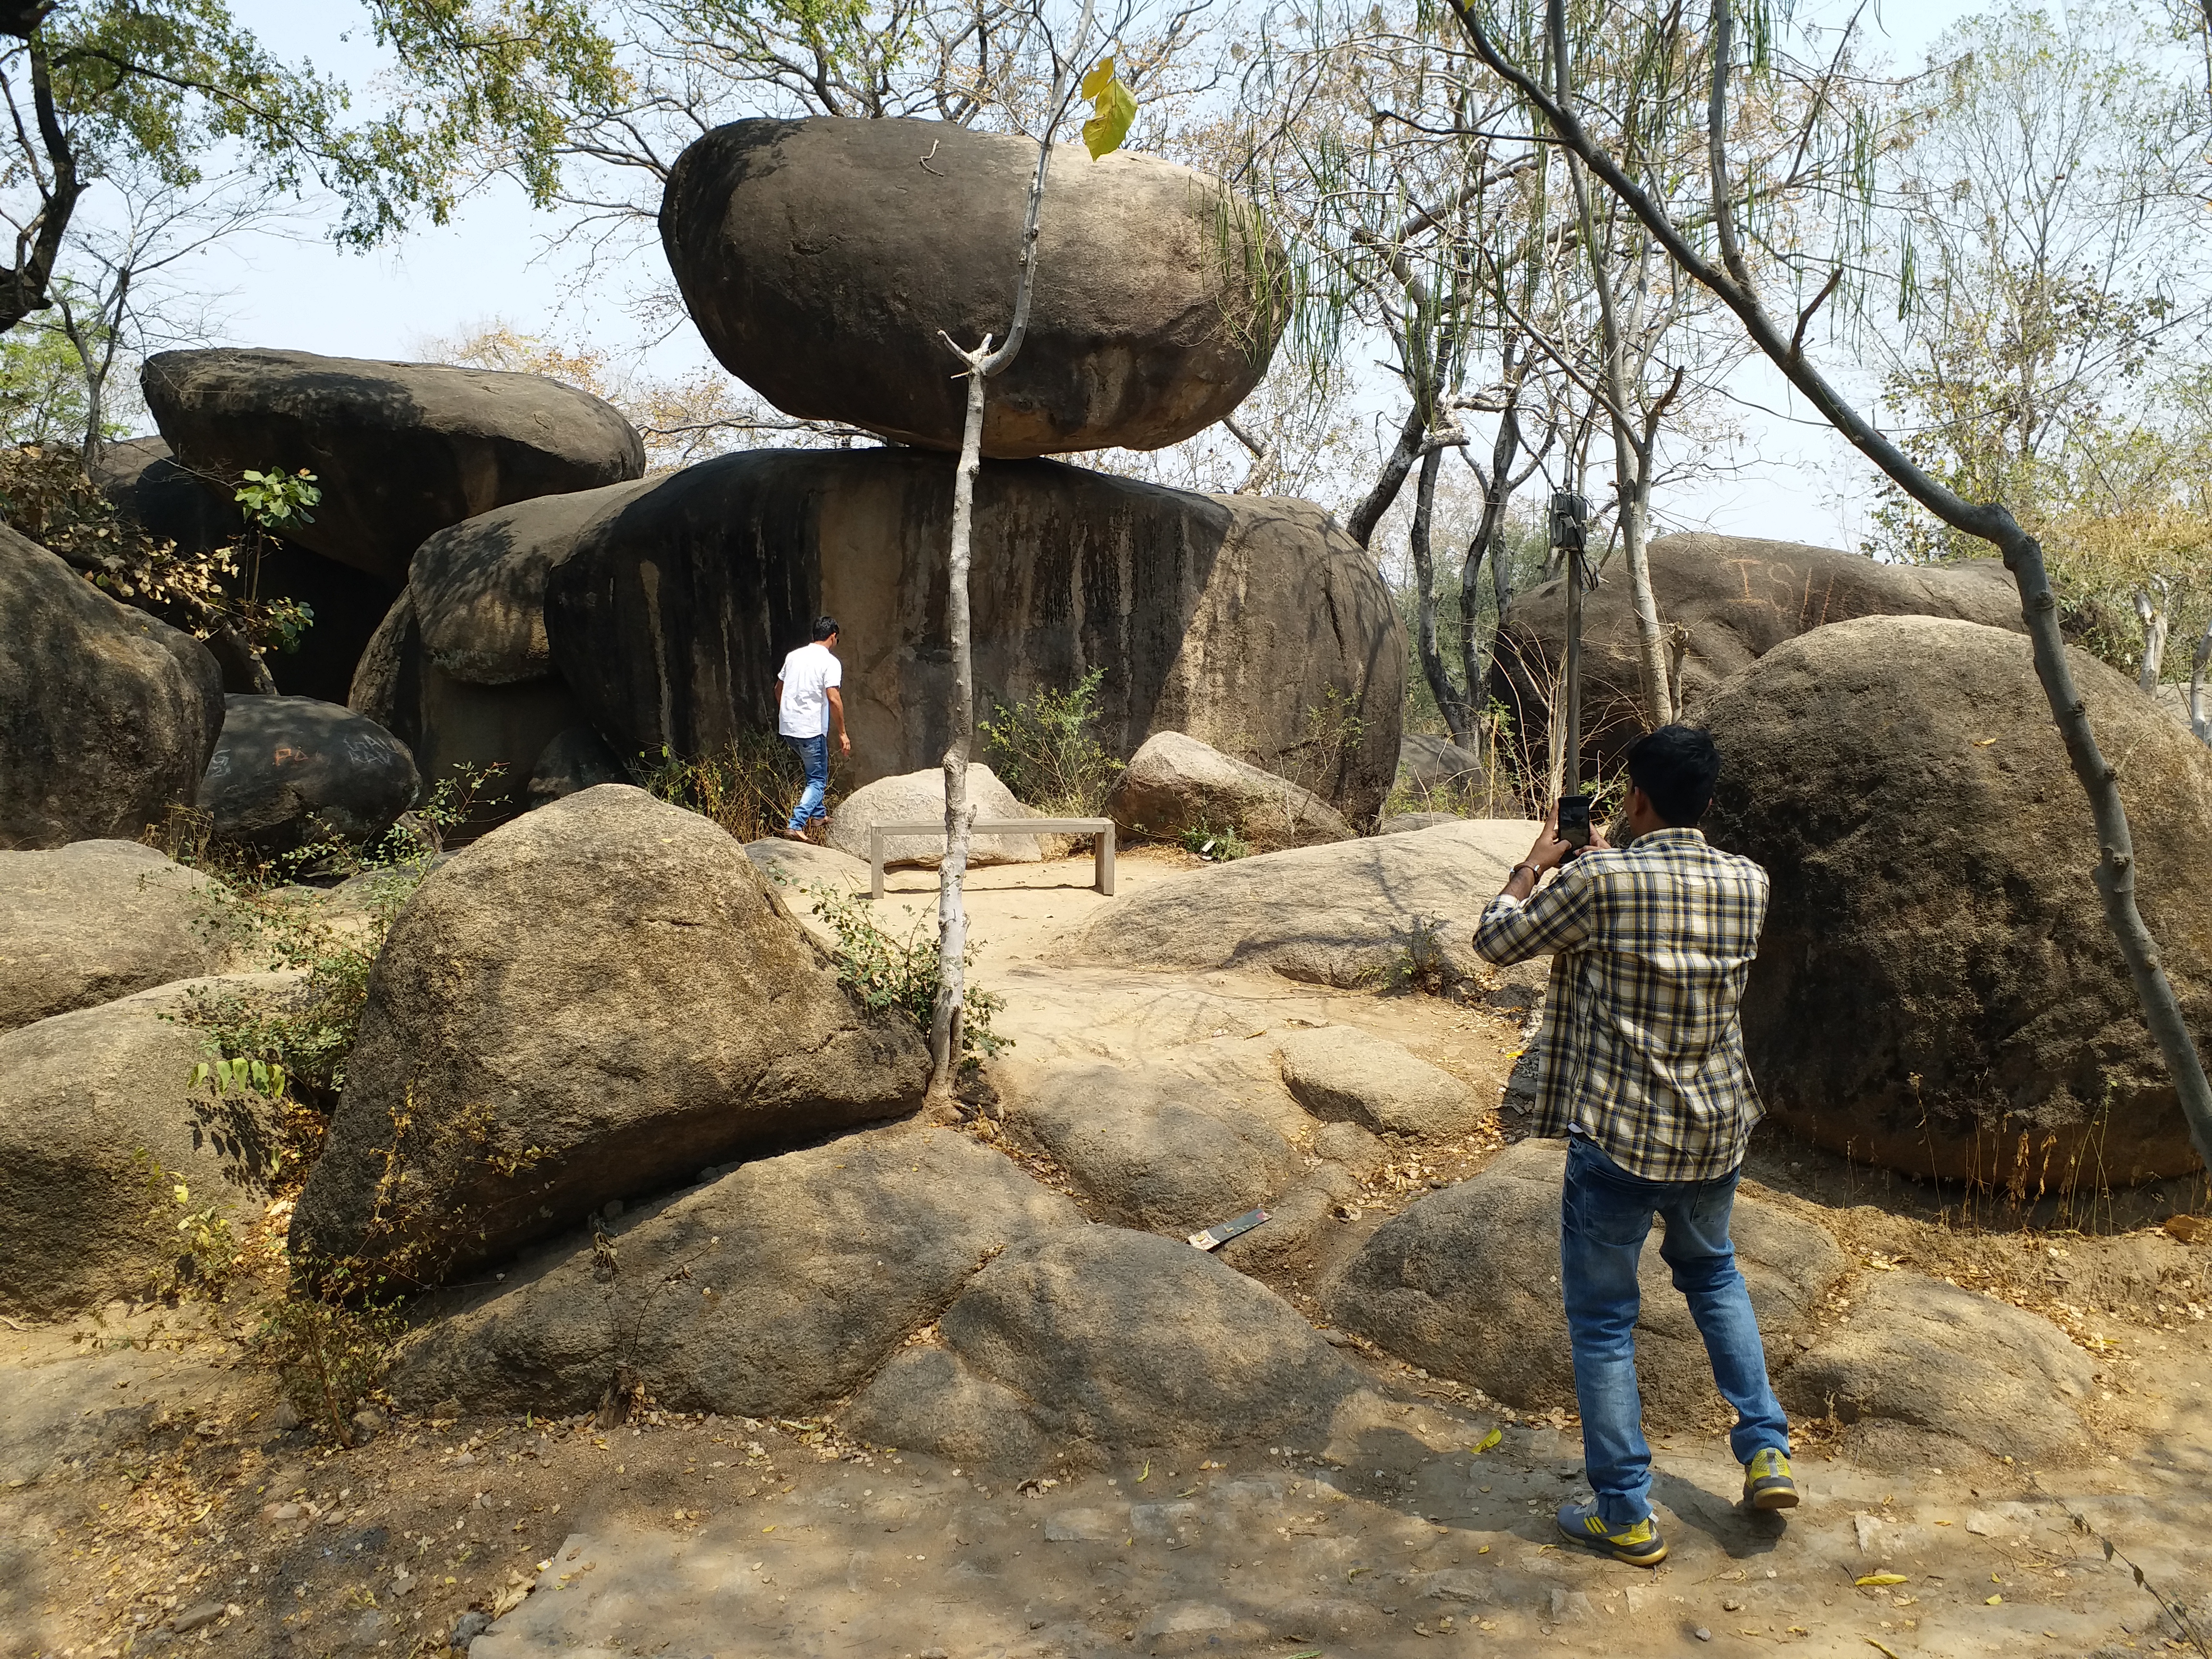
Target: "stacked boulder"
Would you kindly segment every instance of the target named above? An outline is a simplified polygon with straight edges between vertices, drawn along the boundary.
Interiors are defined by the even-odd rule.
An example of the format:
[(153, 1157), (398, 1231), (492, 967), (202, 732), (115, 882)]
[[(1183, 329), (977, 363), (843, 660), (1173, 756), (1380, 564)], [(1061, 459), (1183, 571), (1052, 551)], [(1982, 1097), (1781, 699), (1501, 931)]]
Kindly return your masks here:
[[(775, 672), (819, 612), (839, 617), (856, 785), (935, 765), (945, 750), (951, 675), (943, 594), (963, 396), (938, 331), (967, 341), (1003, 329), (1033, 149), (1024, 141), (921, 121), (740, 121), (701, 138), (674, 168), (661, 215), (664, 246), (695, 319), (720, 361), (794, 416), (846, 422), (910, 447), (752, 452), (721, 457), (562, 516), (550, 504), (431, 538), (416, 556), (407, 604), (365, 663), (355, 700), (405, 735), (434, 749), (453, 721), (436, 710), (435, 677), (572, 696), (572, 708), (540, 705), (537, 731), (559, 719), (587, 723), (615, 753), (706, 753), (772, 725)], [(1094, 161), (1073, 149), (1054, 158), (1028, 337), (1012, 368), (992, 381), (975, 509), (971, 589), (978, 709), (1066, 687), (1101, 667), (1100, 739), (1126, 758), (1155, 732), (1172, 729), (1319, 781), (1329, 805), (1357, 822), (1372, 819), (1395, 769), (1403, 673), (1399, 623), (1373, 562), (1317, 509), (1297, 501), (1197, 495), (1035, 459), (1090, 447), (1158, 447), (1194, 434), (1232, 410), (1264, 374), (1285, 314), (1280, 255), (1254, 211), (1205, 174), (1138, 156)], [(1343, 709), (1357, 738), (1321, 768), (1304, 766), (1316, 709)], [(529, 653), (486, 643), (510, 623)]]

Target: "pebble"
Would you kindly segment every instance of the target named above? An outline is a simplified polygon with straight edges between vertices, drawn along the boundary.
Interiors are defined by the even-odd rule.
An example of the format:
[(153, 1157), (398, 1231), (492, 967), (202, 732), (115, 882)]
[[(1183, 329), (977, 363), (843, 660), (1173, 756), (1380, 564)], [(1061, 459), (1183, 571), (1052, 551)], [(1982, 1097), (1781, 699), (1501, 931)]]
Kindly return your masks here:
[(208, 1601), (195, 1606), (176, 1615), (171, 1625), (175, 1634), (182, 1635), (194, 1632), (221, 1619), (226, 1611), (225, 1604), (219, 1601)]
[(448, 1645), (465, 1648), (489, 1628), (492, 1621), (488, 1614), (478, 1609), (464, 1613), (457, 1620), (452, 1630)]
[(1710, 1642), (1712, 1638), (1711, 1631), (1707, 1627), (1698, 1626), (1693, 1630), (1693, 1635), (1696, 1639), (1701, 1642)]

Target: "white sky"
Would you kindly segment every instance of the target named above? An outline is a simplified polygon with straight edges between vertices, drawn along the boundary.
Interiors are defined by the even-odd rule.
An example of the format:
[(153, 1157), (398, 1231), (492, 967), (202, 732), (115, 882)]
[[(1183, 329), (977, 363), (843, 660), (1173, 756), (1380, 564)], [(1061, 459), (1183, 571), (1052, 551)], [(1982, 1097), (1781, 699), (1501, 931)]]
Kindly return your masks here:
[[(222, 342), (375, 358), (404, 356), (422, 339), (458, 336), (493, 318), (562, 342), (584, 337), (623, 355), (639, 350), (639, 328), (625, 307), (622, 271), (602, 269), (590, 291), (574, 292), (580, 256), (549, 240), (557, 222), (532, 211), (514, 187), (500, 183), (465, 204), (449, 227), (417, 230), (392, 246), (365, 255), (340, 250), (323, 240), (243, 236), (199, 256), (195, 283), (213, 295)], [(1741, 397), (1774, 413), (1745, 410), (1747, 470), (1735, 477), (1663, 495), (1656, 504), (1664, 520), (1731, 532), (1851, 546), (1869, 493), (1870, 470), (1814, 420), (1763, 362), (1739, 376)], [(282, 57), (304, 57), (354, 82), (361, 103), (374, 97), (362, 9), (345, 0), (232, 0), (234, 15)], [(1956, 0), (1888, 1), (1874, 26), (1874, 45), (1900, 64), (1916, 64), (1937, 33), (1978, 8)], [(662, 369), (711, 360), (687, 326), (652, 356)], [(635, 257), (659, 263), (658, 245), (648, 244)], [(641, 283), (659, 277), (658, 269), (637, 272)], [(1831, 0), (1800, 11), (1833, 10)]]

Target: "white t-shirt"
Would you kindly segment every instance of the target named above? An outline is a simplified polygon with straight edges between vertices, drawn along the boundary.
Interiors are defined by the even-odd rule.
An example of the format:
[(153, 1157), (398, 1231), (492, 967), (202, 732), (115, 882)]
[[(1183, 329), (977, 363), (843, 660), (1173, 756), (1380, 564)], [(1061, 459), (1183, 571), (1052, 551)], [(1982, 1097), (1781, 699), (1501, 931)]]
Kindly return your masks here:
[(825, 645), (817, 641), (792, 651), (786, 659), (780, 675), (782, 684), (779, 730), (783, 736), (801, 738), (823, 737), (829, 731), (828, 690), (842, 684), (842, 664)]

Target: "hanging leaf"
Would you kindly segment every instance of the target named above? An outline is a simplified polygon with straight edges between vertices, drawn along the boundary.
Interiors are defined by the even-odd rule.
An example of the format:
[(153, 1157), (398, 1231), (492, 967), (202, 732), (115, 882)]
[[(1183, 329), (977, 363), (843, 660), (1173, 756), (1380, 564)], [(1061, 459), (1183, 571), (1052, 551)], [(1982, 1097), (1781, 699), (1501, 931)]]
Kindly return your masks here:
[(1116, 76), (1114, 58), (1109, 55), (1084, 76), (1080, 88), (1081, 94), (1092, 102), (1094, 115), (1082, 125), (1082, 137), (1093, 161), (1118, 149), (1127, 138), (1138, 109), (1133, 91)]

